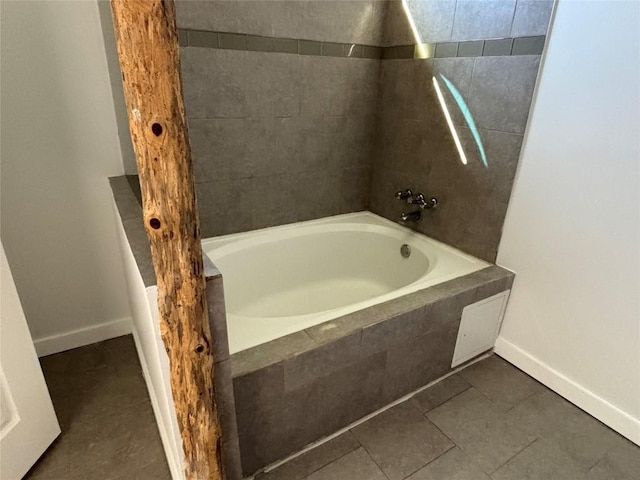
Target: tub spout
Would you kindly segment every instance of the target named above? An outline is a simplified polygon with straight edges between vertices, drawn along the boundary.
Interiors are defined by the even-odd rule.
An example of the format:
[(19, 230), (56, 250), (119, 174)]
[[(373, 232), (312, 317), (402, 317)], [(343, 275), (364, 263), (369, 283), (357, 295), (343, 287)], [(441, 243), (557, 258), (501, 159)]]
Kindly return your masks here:
[(418, 222), (420, 221), (422, 216), (422, 212), (420, 211), (413, 211), (415, 212), (402, 213), (401, 216), (402, 222)]

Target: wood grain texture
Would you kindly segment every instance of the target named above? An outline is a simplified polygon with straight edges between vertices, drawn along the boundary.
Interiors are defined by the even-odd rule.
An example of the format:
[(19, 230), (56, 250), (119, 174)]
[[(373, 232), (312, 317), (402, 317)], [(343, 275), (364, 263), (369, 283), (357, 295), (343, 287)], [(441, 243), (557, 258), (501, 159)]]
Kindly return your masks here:
[(144, 223), (148, 235), (157, 282), (161, 333), (170, 361), (171, 384), (184, 451), (185, 478), (190, 480), (223, 479), (224, 475), (221, 459), (221, 433), (214, 388), (213, 345), (208, 318), (200, 234), (195, 194), (195, 188), (180, 75), (179, 50), (173, 0), (112, 0), (111, 4), (130, 127), (141, 185)]

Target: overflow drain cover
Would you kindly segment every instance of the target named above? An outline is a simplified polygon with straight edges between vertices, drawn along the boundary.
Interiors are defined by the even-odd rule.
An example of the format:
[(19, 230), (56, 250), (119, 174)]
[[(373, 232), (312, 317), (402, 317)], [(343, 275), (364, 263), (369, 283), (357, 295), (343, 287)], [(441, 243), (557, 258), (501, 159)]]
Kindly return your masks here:
[(408, 258), (411, 254), (411, 247), (407, 244), (403, 244), (400, 249), (400, 252), (403, 258)]

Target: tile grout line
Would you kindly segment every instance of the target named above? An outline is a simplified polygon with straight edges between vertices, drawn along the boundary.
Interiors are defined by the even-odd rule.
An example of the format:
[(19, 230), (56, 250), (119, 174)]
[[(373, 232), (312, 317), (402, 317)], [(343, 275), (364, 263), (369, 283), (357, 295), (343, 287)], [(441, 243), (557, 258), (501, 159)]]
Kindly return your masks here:
[(351, 432), (354, 436), (360, 442), (361, 446), (364, 450), (367, 455), (371, 460), (378, 468), (387, 479), (389, 480), (389, 477), (383, 469), (378, 463), (372, 455), (371, 452), (369, 452), (364, 444), (362, 444), (355, 434), (355, 433)]
[[(367, 415), (332, 434), (308, 445), (299, 451), (281, 460), (275, 462), (267, 466), (263, 470), (264, 473), (268, 473), (274, 470), (280, 466), (310, 451), (319, 446), (324, 444), (346, 432), (360, 425), (382, 413), (408, 400), (414, 396), (441, 381), (459, 372), (472, 365), (485, 359), (494, 354), (493, 350), (491, 350), (456, 368), (450, 372), (435, 380), (419, 388), (381, 408)], [(252, 480), (252, 476), (245, 480)]]
[[(434, 462), (452, 450), (460, 447), (451, 439), (445, 435), (453, 444), (453, 445), (443, 452), (438, 455), (434, 458), (425, 464), (421, 466), (411, 473), (403, 478), (402, 480), (406, 480), (421, 470)], [(436, 426), (440, 432), (444, 434), (445, 433)]]
[(539, 440), (541, 440), (540, 437), (536, 437), (535, 439), (530, 442), (501, 464), (494, 470), (489, 474), (487, 475), (492, 476), (496, 473), (496, 472), (506, 465), (512, 460), (525, 450), (531, 446)]
[(304, 476), (301, 480), (303, 480), (307, 479), (312, 475), (317, 472), (326, 467), (333, 464), (339, 460), (356, 451), (360, 448), (364, 448), (364, 447), (356, 437), (356, 439), (358, 442), (358, 446), (352, 450), (341, 455), (337, 458), (328, 463), (327, 463), (312, 471), (308, 474)]

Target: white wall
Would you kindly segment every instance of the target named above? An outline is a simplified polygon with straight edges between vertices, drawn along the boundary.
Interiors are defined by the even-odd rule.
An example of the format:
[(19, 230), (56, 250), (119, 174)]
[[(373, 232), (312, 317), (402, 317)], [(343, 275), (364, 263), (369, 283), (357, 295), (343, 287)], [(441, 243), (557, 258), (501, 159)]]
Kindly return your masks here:
[(589, 2), (560, 0), (543, 66), (497, 261), (517, 274), (496, 351), (635, 442), (640, 443), (640, 33), (640, 2)]
[(76, 2), (58, 1), (11, 2), (1, 1), (1, 10), (1, 235), (30, 328), (40, 355), (124, 333), (129, 329), (129, 311), (107, 177), (123, 173), (122, 162), (97, 3), (93, 1)]
[(98, 0), (98, 6), (109, 73), (118, 133), (123, 165), (125, 173), (133, 175), (137, 174), (137, 169), (135, 156), (129, 128), (127, 112), (123, 89), (121, 73), (115, 40), (113, 21), (109, 0)]

